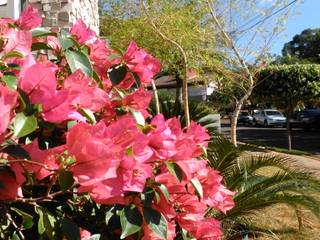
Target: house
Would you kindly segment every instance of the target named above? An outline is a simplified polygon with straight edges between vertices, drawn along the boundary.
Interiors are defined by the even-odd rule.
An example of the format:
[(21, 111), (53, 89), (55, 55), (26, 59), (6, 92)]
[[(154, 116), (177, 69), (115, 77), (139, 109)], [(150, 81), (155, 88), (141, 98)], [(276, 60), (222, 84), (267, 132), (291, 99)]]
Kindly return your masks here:
[(14, 19), (18, 18), (20, 13), (28, 3), (32, 4), (39, 11), (43, 18), (43, 27), (50, 27), (70, 28), (77, 19), (81, 18), (90, 28), (94, 30), (98, 33), (99, 27), (98, 0), (0, 0), (0, 17), (9, 17)]

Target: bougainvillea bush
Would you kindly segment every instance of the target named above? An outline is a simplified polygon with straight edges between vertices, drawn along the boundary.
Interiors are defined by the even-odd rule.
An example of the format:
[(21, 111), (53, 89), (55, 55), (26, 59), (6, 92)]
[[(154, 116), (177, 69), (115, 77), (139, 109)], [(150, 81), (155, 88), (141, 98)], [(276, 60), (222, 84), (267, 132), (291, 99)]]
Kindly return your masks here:
[(220, 239), (223, 234), (218, 220), (204, 217), (209, 208), (226, 213), (233, 205), (232, 197), (234, 193), (225, 188), (218, 172), (208, 167), (204, 152), (210, 137), (204, 128), (193, 122), (186, 128), (181, 128), (179, 118), (166, 119), (160, 114), (151, 119), (147, 111), (152, 95), (144, 88), (161, 69), (159, 61), (132, 42), (124, 53), (112, 49), (79, 19), (69, 31), (50, 31), (40, 28), (41, 18), (32, 6), (28, 6), (18, 20), (0, 19), (1, 74), (0, 95), (0, 215), (0, 234), (2, 239), (176, 239)]

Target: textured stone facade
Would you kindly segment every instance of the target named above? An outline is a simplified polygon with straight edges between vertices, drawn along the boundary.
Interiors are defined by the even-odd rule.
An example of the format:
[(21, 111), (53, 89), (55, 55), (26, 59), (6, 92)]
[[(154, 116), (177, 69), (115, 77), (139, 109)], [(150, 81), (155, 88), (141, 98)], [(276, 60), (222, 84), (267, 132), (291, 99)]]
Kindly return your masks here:
[(30, 3), (39, 10), (43, 17), (43, 27), (53, 27), (68, 28), (79, 18), (83, 19), (85, 23), (98, 33), (99, 29), (98, 1), (99, 0), (29, 0)]

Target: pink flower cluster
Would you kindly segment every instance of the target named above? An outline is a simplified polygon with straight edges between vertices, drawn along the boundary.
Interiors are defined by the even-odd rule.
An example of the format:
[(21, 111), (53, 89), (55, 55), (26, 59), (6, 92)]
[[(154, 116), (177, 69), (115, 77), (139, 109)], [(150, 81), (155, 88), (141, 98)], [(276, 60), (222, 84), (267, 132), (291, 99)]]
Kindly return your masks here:
[[(208, 167), (203, 155), (203, 149), (207, 147), (210, 137), (204, 128), (194, 122), (187, 128), (181, 128), (179, 118), (166, 119), (160, 114), (151, 119), (147, 109), (153, 95), (144, 88), (160, 70), (161, 66), (159, 61), (132, 42), (123, 56), (113, 50), (80, 20), (71, 28), (69, 38), (77, 44), (66, 51), (63, 47), (58, 33), (45, 36), (32, 36), (31, 30), (41, 24), (41, 18), (35, 9), (30, 5), (18, 20), (0, 19), (1, 52), (3, 56), (0, 64), (4, 66), (20, 66), (9, 71), (17, 78), (17, 88), (12, 88), (3, 80), (9, 69), (0, 73), (2, 78), (0, 86), (0, 142), (10, 138), (18, 144), (20, 140), (12, 136), (12, 126), (17, 114), (26, 111), (21, 98), (26, 97), (33, 108), (39, 111), (33, 114), (39, 122), (48, 122), (65, 130), (61, 141), (66, 143), (54, 148), (40, 149), (36, 139), (21, 147), (30, 155), (30, 161), (20, 162), (15, 158), (1, 154), (9, 160), (10, 171), (0, 169), (0, 200), (8, 201), (24, 197), (21, 190), (26, 178), (26, 172), (33, 173), (38, 182), (46, 178), (55, 181), (57, 172), (69, 170), (78, 186), (78, 194), (89, 194), (92, 200), (101, 204), (118, 204), (123, 205), (134, 204), (142, 212), (143, 203), (141, 197), (146, 187), (152, 188), (160, 197), (151, 199), (151, 207), (165, 216), (168, 226), (167, 239), (174, 239), (177, 225), (197, 239), (219, 239), (222, 235), (220, 224), (216, 219), (203, 217), (208, 206), (225, 213), (234, 206), (232, 199), (234, 193), (225, 188), (218, 172)], [(93, 71), (98, 76), (99, 80), (87, 74), (80, 64), (72, 71), (66, 52), (80, 51), (77, 46), (88, 51), (80, 53), (87, 56)], [(46, 43), (51, 54), (57, 56), (53, 60), (41, 57), (36, 58), (31, 48), (33, 43)], [(126, 71), (122, 81), (116, 85), (110, 78), (109, 72), (123, 66)], [(161, 239), (144, 221), (142, 226), (144, 233), (143, 239)], [(137, 77), (142, 85), (138, 88), (133, 88)], [(66, 127), (66, 122), (75, 124), (70, 128)], [(167, 189), (168, 197), (159, 187)], [(137, 120), (137, 116), (143, 119), (144, 124)], [(72, 159), (71, 163), (66, 163), (65, 158)]]

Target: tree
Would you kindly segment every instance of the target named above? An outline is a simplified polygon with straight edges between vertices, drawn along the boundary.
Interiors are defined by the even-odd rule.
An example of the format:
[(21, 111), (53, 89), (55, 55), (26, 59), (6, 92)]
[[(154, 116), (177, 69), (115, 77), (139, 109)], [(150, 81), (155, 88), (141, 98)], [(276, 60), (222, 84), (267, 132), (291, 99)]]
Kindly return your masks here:
[[(235, 102), (235, 106), (231, 120), (231, 140), (233, 144), (237, 145), (237, 120), (241, 109), (250, 96), (256, 83), (255, 73), (260, 67), (264, 67), (268, 50), (274, 38), (282, 29), (277, 27), (279, 23), (285, 20), (289, 12), (291, 5), (296, 2), (278, 1), (274, 4), (266, 7), (258, 1), (218, 1), (206, 0), (207, 7), (211, 15), (213, 24), (221, 34), (220, 44), (229, 58), (227, 63), (227, 67), (232, 70), (235, 76), (227, 76), (221, 79), (228, 84), (219, 84), (223, 87), (218, 90), (222, 93), (226, 92), (230, 97), (230, 89), (236, 89), (236, 93), (233, 97)], [(259, 14), (253, 18), (252, 16), (255, 13)], [(248, 61), (252, 62), (249, 67)], [(239, 88), (242, 93), (239, 95)]]
[(320, 65), (312, 64), (297, 64), (293, 65), (274, 65), (260, 71), (258, 75), (259, 82), (255, 88), (254, 93), (255, 97), (262, 101), (271, 103), (277, 107), (277, 108), (284, 109), (287, 120), (288, 147), (291, 151), (291, 140), (290, 119), (295, 108), (299, 102), (307, 101), (320, 95)]
[[(187, 92), (186, 85), (188, 76), (187, 75), (190, 69), (198, 73), (198, 78), (205, 79), (204, 73), (220, 67), (222, 56), (216, 48), (214, 32), (210, 25), (205, 20), (206, 10), (198, 1), (152, 1), (150, 5), (143, 4), (143, 1), (130, 1), (123, 5), (123, 1), (102, 1), (101, 35), (103, 35), (110, 39), (111, 45), (122, 49), (127, 43), (129, 39), (134, 39), (140, 45), (146, 48), (154, 55), (161, 59), (163, 64), (162, 74), (174, 76), (177, 84), (176, 100), (182, 102), (180, 96), (186, 96)], [(181, 95), (181, 88), (184, 83), (183, 91)], [(187, 105), (184, 100), (185, 107)]]
[(303, 61), (311, 63), (320, 63), (320, 28), (315, 28), (317, 29), (307, 29), (303, 30), (300, 34), (295, 35), (291, 41), (284, 44), (284, 46), (282, 50), (282, 53), (284, 57), (289, 57)]

